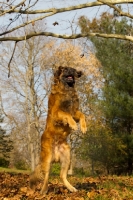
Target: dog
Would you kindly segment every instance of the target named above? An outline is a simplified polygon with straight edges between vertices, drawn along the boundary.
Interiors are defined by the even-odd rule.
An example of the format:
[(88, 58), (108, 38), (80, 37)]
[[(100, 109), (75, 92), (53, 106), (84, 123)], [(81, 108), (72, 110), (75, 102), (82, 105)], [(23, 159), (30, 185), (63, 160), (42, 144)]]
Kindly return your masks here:
[(56, 162), (60, 161), (61, 167), (60, 178), (62, 179), (63, 183), (69, 191), (74, 192), (78, 190), (70, 184), (67, 179), (67, 173), (69, 168), (70, 162), (70, 148), (67, 142), (67, 136), (71, 133), (71, 129), (78, 130), (77, 123), (79, 121), (81, 130), (84, 134), (87, 130), (86, 123), (84, 114), (79, 111), (79, 101), (78, 96), (75, 89), (75, 80), (82, 76), (82, 72), (70, 67), (64, 67), (60, 66), (54, 73), (54, 80), (48, 102), (48, 112), (45, 130), (41, 138), (41, 149), (40, 162), (33, 173), (30, 176), (30, 184), (31, 188), (33, 188), (37, 180), (43, 180), (43, 185), (41, 190), (41, 194), (46, 194), (48, 191), (48, 181), (51, 163), (55, 161)]

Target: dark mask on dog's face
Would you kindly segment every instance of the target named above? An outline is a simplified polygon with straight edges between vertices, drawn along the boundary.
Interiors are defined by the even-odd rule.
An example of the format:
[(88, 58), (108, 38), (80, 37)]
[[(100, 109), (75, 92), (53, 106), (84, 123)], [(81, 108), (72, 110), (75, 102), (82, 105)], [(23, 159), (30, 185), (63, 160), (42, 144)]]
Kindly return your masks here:
[(82, 72), (81, 71), (77, 71), (76, 69), (69, 67), (61, 67), (61, 65), (55, 73), (54, 76), (59, 79), (59, 80), (63, 82), (63, 84), (67, 84), (69, 87), (73, 87), (75, 83), (75, 78), (78, 78), (82, 76)]

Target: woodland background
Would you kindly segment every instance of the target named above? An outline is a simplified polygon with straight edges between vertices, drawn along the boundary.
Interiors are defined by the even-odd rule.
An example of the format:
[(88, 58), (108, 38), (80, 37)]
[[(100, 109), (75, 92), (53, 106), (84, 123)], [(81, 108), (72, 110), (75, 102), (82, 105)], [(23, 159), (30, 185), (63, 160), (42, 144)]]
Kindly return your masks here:
[[(84, 39), (65, 41), (56, 40), (56, 39), (39, 36), (33, 37), (26, 42), (20, 42), (17, 44), (14, 56), (10, 65), (10, 78), (8, 78), (9, 68), (8, 63), (11, 55), (12, 43), (8, 42), (3, 47), (3, 51), (1, 51), (1, 73), (0, 78), (1, 86), (1, 117), (0, 140), (0, 165), (4, 167), (15, 167), (21, 169), (34, 169), (38, 162), (40, 147), (40, 138), (45, 126), (45, 122), (47, 114), (47, 102), (51, 84), (53, 71), (59, 66), (69, 66), (81, 69), (84, 73), (84, 77), (76, 84), (80, 99), (80, 108), (86, 116), (88, 129), (85, 137), (78, 131), (71, 134), (68, 140), (72, 147), (72, 154), (74, 162), (73, 167), (76, 173), (90, 174), (127, 174), (131, 175), (133, 171), (133, 113), (132, 109), (133, 105), (133, 86), (132, 82), (133, 76), (133, 45), (131, 41), (127, 41), (115, 39), (92, 37), (85, 43)], [(133, 33), (132, 22), (125, 17), (120, 18), (107, 12), (103, 12), (98, 19), (94, 18), (91, 20), (84, 16), (80, 17), (78, 22), (82, 33), (93, 32), (112, 34), (124, 34), (128, 35)], [(34, 29), (38, 30), (41, 26), (41, 22), (36, 25), (29, 26), (29, 32)], [(58, 166), (55, 166), (56, 170), (58, 171)]]
[[(0, 66), (0, 200), (26, 200), (24, 199), (75, 200), (91, 199), (100, 200), (133, 200), (133, 194), (132, 190), (133, 186), (133, 123), (133, 57), (133, 0), (100, 0), (92, 2), (89, 0), (66, 0), (48, 0), (44, 1), (38, 0), (4, 0), (0, 2)], [(49, 194), (45, 197), (38, 198), (41, 185), (38, 184), (35, 191), (31, 191), (29, 187), (29, 173), (33, 171), (39, 160), (40, 144), (40, 138), (45, 128), (45, 124), (47, 115), (47, 103), (53, 78), (53, 72), (59, 65), (72, 67), (82, 70), (84, 75), (81, 79), (76, 82), (76, 86), (80, 101), (80, 109), (86, 115), (87, 127), (87, 134), (83, 136), (80, 130), (72, 132), (68, 140), (71, 146), (71, 151), (72, 161), (69, 172), (72, 176), (67, 177), (70, 181), (79, 191), (75, 193), (70, 193), (62, 184), (59, 179), (60, 165), (57, 163), (52, 166), (49, 184)]]
[[(68, 140), (72, 148), (72, 158), (71, 173), (86, 175), (112, 174), (123, 175), (132, 175), (133, 171), (133, 86), (132, 82), (133, 76), (133, 29), (132, 0), (127, 3), (123, 0), (115, 1), (103, 1), (89, 2), (61, 8), (58, 3), (55, 7), (55, 1), (48, 1), (53, 3), (53, 7), (46, 9), (36, 10), (36, 6), (39, 1), (15, 1), (7, 0), (0, 3), (0, 19), (3, 22), (0, 27), (1, 32), (0, 37), (1, 44), (0, 55), (0, 111), (0, 167), (34, 170), (39, 160), (40, 144), (40, 138), (45, 128), (45, 123), (47, 115), (47, 101), (53, 79), (52, 76), (55, 69), (60, 65), (73, 67), (81, 70), (85, 73), (81, 80), (76, 83), (76, 85), (80, 99), (80, 108), (86, 116), (87, 124), (87, 132), (84, 137), (79, 130), (71, 134)], [(47, 31), (49, 25), (45, 19), (51, 16), (55, 16), (60, 13), (87, 8), (99, 7), (97, 13), (102, 6), (107, 9), (95, 15), (90, 19), (89, 15), (79, 15), (75, 23), (74, 18), (69, 21), (69, 27), (71, 31), (71, 35), (53, 33)], [(56, 164), (53, 169), (53, 173), (58, 173), (60, 165)], [(60, 21), (53, 21), (52, 27), (60, 27)]]

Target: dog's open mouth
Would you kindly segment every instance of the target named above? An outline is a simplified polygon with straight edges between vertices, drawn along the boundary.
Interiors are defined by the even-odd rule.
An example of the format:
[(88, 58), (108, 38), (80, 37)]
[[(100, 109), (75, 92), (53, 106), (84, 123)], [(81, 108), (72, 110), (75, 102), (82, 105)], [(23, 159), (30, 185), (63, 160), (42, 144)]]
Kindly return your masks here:
[(66, 81), (69, 87), (73, 87), (74, 83), (75, 83), (74, 78), (72, 75), (70, 75), (66, 77)]
[(73, 77), (71, 76), (67, 76), (67, 80), (72, 81), (73, 81)]

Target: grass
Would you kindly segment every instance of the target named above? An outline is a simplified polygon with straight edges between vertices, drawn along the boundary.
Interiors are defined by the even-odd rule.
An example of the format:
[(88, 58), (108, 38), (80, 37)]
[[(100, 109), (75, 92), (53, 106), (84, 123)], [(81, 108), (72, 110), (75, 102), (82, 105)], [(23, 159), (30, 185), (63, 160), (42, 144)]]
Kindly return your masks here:
[(125, 176), (108, 176), (110, 177), (105, 177), (101, 178), (100, 182), (97, 184), (98, 188), (98, 195), (95, 195), (95, 200), (133, 200), (133, 177)]
[(30, 174), (30, 170), (21, 170), (14, 168), (8, 168), (0, 167), (0, 172), (4, 172), (15, 173), (21, 173)]

